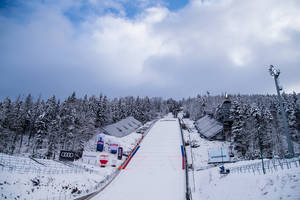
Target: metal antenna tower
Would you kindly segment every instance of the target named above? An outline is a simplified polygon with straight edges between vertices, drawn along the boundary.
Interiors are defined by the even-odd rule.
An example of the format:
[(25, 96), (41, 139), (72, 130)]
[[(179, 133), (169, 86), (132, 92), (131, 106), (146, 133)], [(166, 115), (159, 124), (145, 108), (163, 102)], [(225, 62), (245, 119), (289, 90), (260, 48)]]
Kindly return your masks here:
[(293, 144), (291, 140), (291, 136), (290, 131), (288, 125), (286, 114), (284, 109), (283, 102), (280, 92), (280, 90), (282, 90), (283, 89), (279, 87), (278, 80), (280, 74), (280, 70), (275, 68), (273, 65), (270, 65), (269, 69), (270, 75), (274, 77), (275, 83), (276, 88), (279, 101), (281, 112), (283, 120), (283, 123), (287, 140), (288, 147), (289, 157), (294, 157), (294, 151)]

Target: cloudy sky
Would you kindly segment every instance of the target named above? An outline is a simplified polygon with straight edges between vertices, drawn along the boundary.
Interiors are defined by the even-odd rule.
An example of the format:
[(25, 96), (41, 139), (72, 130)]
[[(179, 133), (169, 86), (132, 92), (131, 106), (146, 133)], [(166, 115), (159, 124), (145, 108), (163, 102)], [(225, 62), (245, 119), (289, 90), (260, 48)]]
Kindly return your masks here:
[(9, 96), (13, 98), (19, 94), (24, 95), (30, 93), (36, 96), (48, 97), (54, 94), (62, 99), (76, 90), (77, 96), (98, 94), (102, 93), (112, 97), (129, 96), (158, 96), (179, 98), (204, 94), (209, 90), (211, 94), (232, 93), (250, 94), (261, 93), (275, 93), (274, 82), (268, 72), (268, 66), (272, 64), (281, 70), (280, 81), (286, 92), (300, 91), (300, 0), (253, 0), (249, 1), (233, 0), (62, 0), (0, 0), (0, 99)]

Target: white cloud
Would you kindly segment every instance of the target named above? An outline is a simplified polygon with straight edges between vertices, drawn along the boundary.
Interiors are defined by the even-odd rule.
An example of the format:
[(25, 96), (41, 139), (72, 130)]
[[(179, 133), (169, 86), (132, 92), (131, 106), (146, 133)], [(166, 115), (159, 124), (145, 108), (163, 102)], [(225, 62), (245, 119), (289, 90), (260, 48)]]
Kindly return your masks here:
[(246, 47), (236, 47), (231, 50), (229, 50), (229, 55), (232, 61), (234, 66), (236, 66), (240, 67), (244, 66), (248, 64), (252, 58), (251, 53)]
[(85, 24), (85, 27), (89, 27), (90, 30), (83, 37), (90, 38), (88, 42), (90, 43), (89, 47), (99, 59), (99, 63), (104, 61), (105, 65), (98, 68), (100, 74), (104, 67), (108, 76), (118, 80), (122, 84), (138, 85), (149, 78), (149, 74), (145, 75), (143, 73), (143, 67), (144, 63), (149, 57), (158, 55), (161, 56), (169, 54), (175, 54), (178, 52), (178, 48), (164, 39), (160, 35), (153, 31), (153, 25), (162, 21), (168, 14), (168, 10), (164, 8), (150, 8), (137, 19), (133, 20), (112, 16), (99, 17), (93, 22), (89, 24)]
[[(10, 74), (21, 69), (28, 74), (24, 68), (36, 69), (42, 67), (48, 70), (55, 68), (67, 73), (74, 73), (73, 77), (69, 75), (57, 81), (65, 84), (66, 90), (72, 91), (79, 87), (84, 91), (90, 90), (94, 93), (91, 87), (99, 86), (117, 96), (119, 91), (129, 87), (134, 91), (139, 91), (146, 85), (152, 84), (151, 92), (156, 91), (161, 94), (166, 90), (175, 96), (179, 93), (189, 95), (212, 88), (216, 92), (232, 91), (238, 93), (259, 92), (270, 91), (271, 83), (265, 84), (265, 76), (269, 78), (266, 70), (262, 68), (270, 64), (279, 64), (289, 77), (285, 83), (291, 87), (298, 87), (299, 64), (300, 44), (300, 2), (296, 0), (285, 1), (277, 0), (264, 0), (241, 1), (235, 0), (209, 1), (199, 1), (195, 0), (178, 12), (172, 12), (162, 6), (148, 7), (136, 17), (132, 18), (124, 17), (126, 14), (104, 14), (87, 16), (85, 21), (76, 26), (71, 23), (62, 12), (73, 5), (74, 1), (70, 1), (59, 9), (59, 5), (39, 8), (37, 12), (25, 24), (19, 24), (10, 19), (0, 18), (0, 30), (5, 30), (0, 33), (1, 52), (5, 52), (0, 57), (2, 66), (6, 65)], [(120, 1), (103, 1), (89, 0), (92, 4), (100, 9), (105, 7), (104, 3), (119, 9), (120, 13), (125, 12)], [(48, 80), (46, 75), (42, 75), (45, 84), (51, 84), (52, 78)], [(52, 77), (59, 71), (53, 71)], [(42, 87), (36, 88), (41, 92)], [(180, 85), (181, 91), (177, 92)], [(255, 77), (255, 83), (251, 83)], [(137, 2), (145, 4), (148, 2)]]
[(300, 93), (300, 82), (296, 82), (291, 85), (287, 85), (286, 89), (284, 88), (283, 88), (285, 92), (290, 93), (297, 92), (295, 93)]

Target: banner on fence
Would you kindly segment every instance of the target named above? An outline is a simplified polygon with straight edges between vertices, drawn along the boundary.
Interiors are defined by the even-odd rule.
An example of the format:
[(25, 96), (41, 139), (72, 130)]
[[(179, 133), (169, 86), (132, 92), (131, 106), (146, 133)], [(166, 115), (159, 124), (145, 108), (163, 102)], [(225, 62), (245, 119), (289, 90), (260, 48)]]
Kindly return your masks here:
[(99, 155), (99, 153), (97, 152), (92, 152), (84, 151), (82, 157), (83, 162), (90, 164), (96, 163), (98, 159)]
[(208, 154), (209, 156), (208, 162), (209, 164), (212, 163), (219, 163), (230, 162), (230, 158), (229, 156), (228, 149), (222, 148), (218, 149), (215, 149), (209, 150)]
[(60, 152), (59, 160), (64, 161), (74, 161), (75, 157), (75, 152), (71, 151), (67, 151), (63, 150)]
[(184, 157), (185, 159), (184, 155), (185, 153), (183, 145), (181, 145), (182, 161), (182, 168), (184, 171), (185, 167), (185, 162)]

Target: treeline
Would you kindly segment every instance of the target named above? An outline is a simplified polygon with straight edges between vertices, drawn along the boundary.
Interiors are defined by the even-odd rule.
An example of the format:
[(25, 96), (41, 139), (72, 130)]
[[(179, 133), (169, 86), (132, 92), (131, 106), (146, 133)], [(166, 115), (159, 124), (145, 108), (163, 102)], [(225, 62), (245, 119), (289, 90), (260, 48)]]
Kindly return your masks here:
[[(199, 95), (195, 98), (191, 98), (185, 99), (181, 102), (184, 107), (184, 111), (188, 114), (190, 118), (196, 120), (205, 115), (205, 114), (209, 114), (221, 122), (226, 115), (232, 122), (232, 133), (229, 139), (233, 151), (240, 157), (247, 159), (251, 159), (258, 158), (260, 153), (260, 147), (265, 157), (276, 157), (274, 156), (284, 157), (287, 153), (287, 149), (286, 136), (284, 130), (282, 117), (278, 99), (276, 95), (232, 95), (228, 97), (232, 104), (229, 113), (223, 113), (221, 106), (225, 99), (225, 95), (211, 96), (209, 94), (202, 96)], [(284, 94), (281, 96), (283, 97), (285, 112), (287, 116), (288, 124), (290, 130), (295, 151), (299, 153), (300, 133), (300, 96), (295, 93), (291, 94)]]
[(67, 150), (82, 151), (84, 148), (84, 143), (91, 138), (98, 128), (118, 121), (129, 116), (133, 116), (138, 120), (144, 123), (169, 112), (177, 106), (177, 102), (171, 99), (167, 100), (163, 100), (162, 98), (134, 97), (117, 98), (111, 99), (104, 95), (94, 96), (88, 97), (87, 95), (82, 98), (77, 98), (75, 92), (62, 102), (54, 96), (46, 100), (38, 98), (35, 101), (30, 93), (24, 100), (20, 97), (13, 101), (9, 97), (0, 103), (0, 152), (12, 154), (25, 152), (37, 157), (41, 157), (54, 158), (61, 149)]
[[(129, 116), (133, 116), (138, 120), (144, 123), (167, 113), (177, 111), (179, 107), (183, 107), (187, 117), (196, 120), (207, 114), (222, 122), (225, 115), (232, 123), (232, 133), (228, 139), (235, 154), (242, 158), (251, 159), (259, 157), (260, 148), (262, 148), (264, 156), (269, 157), (279, 156), (284, 157), (287, 152), (287, 147), (286, 138), (283, 126), (281, 112), (277, 96), (273, 95), (230, 95), (231, 107), (227, 114), (222, 108), (222, 104), (226, 98), (222, 95), (213, 96), (208, 93), (204, 95), (177, 101), (171, 99), (165, 100), (159, 97), (152, 98), (144, 97), (123, 97), (111, 99), (104, 95), (78, 98), (74, 92), (71, 96), (61, 101), (54, 96), (46, 100), (40, 98), (34, 99), (30, 94), (24, 99), (20, 97), (14, 100), (7, 98), (0, 102), (0, 152), (12, 154), (17, 153), (28, 153), (37, 157), (43, 157), (54, 158), (61, 149), (67, 150), (82, 151), (85, 143), (97, 132), (98, 128), (118, 121)], [(296, 152), (299, 152), (300, 142), (300, 96), (295, 94), (283, 94), (284, 106), (288, 120), (288, 124)]]

